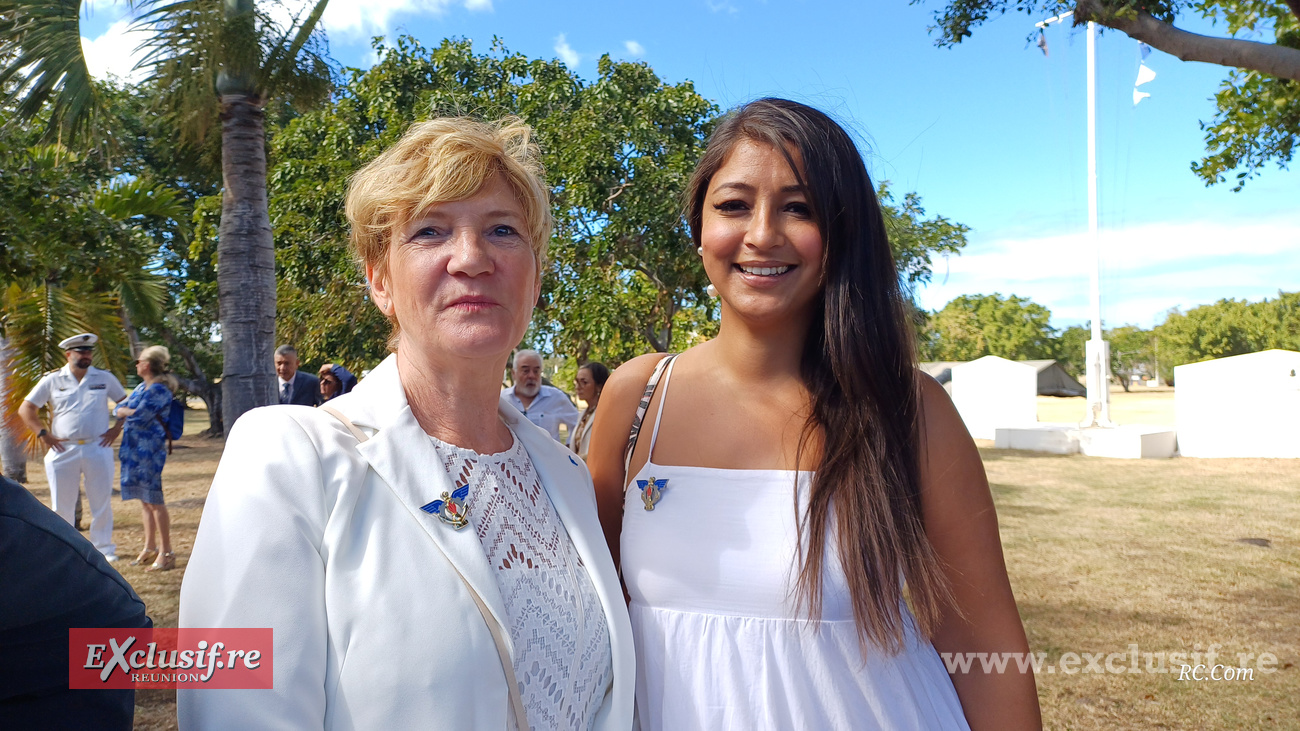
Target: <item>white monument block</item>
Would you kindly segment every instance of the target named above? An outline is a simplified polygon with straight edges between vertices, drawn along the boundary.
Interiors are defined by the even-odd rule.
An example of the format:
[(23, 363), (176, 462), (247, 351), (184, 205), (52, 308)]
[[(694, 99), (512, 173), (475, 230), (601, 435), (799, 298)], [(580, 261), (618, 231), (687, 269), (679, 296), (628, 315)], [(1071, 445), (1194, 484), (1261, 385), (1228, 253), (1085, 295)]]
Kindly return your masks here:
[(1300, 458), (1300, 351), (1269, 350), (1175, 367), (1175, 414), (1179, 451), (1184, 457), (1228, 458), (1233, 457), (1264, 458)]
[(977, 360), (956, 365), (952, 369), (952, 398), (970, 434), (977, 439), (995, 439), (997, 428), (1033, 425), (1037, 423), (1037, 386), (1038, 372), (1035, 367), (995, 356), (986, 356)]
[(1078, 430), (1080, 452), (1087, 456), (1127, 459), (1166, 459), (1174, 456), (1176, 449), (1176, 431), (1167, 427), (1143, 425), (1120, 425), (1108, 428), (1086, 428)]
[(1075, 424), (1042, 423), (1031, 427), (997, 428), (994, 448), (1023, 450), (1061, 454), (1082, 454), (1086, 456), (1125, 459), (1166, 459), (1174, 456), (1176, 445), (1175, 431), (1167, 427), (1144, 425), (1128, 425), (1082, 428)]
[(1041, 452), (1056, 454), (1076, 454), (1080, 452), (1079, 429), (1078, 424), (1048, 423), (1040, 423), (1034, 426), (1010, 427), (996, 428), (995, 448)]

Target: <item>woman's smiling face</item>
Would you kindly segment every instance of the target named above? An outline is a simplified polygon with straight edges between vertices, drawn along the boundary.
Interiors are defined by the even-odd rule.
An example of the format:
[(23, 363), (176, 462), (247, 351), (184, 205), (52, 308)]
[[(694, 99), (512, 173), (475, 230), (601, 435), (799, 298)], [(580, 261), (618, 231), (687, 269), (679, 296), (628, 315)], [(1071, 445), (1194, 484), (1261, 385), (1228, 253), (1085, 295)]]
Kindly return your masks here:
[(704, 266), (724, 306), (746, 321), (779, 325), (796, 318), (807, 319), (822, 287), (824, 245), (807, 193), (781, 151), (765, 143), (741, 138), (709, 181), (702, 212), (700, 239)]

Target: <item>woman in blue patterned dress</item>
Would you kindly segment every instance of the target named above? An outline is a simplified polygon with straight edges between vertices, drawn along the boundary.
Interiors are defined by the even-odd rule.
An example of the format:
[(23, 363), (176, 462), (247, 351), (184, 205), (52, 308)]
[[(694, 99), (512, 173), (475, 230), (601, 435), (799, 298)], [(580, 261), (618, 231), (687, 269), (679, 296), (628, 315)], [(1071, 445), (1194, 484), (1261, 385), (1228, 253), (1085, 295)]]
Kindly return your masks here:
[(115, 411), (119, 419), (126, 419), (119, 454), (121, 465), (121, 500), (140, 499), (142, 506), (142, 518), (145, 534), (145, 547), (131, 565), (142, 565), (156, 559), (145, 571), (165, 571), (175, 567), (175, 558), (170, 539), (170, 520), (162, 492), (161, 475), (167, 454), (166, 434), (163, 422), (167, 417), (177, 379), (168, 372), (169, 352), (164, 346), (151, 346), (143, 350), (136, 362), (136, 373), (143, 381)]

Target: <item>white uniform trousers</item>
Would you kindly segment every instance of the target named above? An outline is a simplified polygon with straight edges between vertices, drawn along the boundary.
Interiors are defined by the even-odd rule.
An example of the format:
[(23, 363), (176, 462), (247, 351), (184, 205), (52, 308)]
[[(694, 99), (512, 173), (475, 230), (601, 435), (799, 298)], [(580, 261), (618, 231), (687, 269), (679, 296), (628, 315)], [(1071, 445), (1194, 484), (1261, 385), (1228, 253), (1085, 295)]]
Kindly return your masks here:
[(111, 504), (112, 482), (114, 475), (114, 457), (112, 448), (100, 446), (97, 438), (80, 445), (72, 441), (64, 442), (65, 450), (60, 453), (52, 449), (48, 450), (44, 462), (55, 512), (70, 524), (75, 525), (74, 516), (82, 475), (85, 479), (85, 489), (92, 518), (89, 533), (90, 542), (105, 556), (116, 555), (113, 540), (113, 520)]

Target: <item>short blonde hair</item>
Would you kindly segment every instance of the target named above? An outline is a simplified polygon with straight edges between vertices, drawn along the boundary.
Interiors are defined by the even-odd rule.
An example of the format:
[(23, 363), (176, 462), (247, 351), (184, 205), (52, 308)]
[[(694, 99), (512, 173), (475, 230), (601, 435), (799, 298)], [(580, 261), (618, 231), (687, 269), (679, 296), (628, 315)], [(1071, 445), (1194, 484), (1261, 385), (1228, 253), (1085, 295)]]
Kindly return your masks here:
[(530, 242), (540, 270), (544, 264), (553, 221), (538, 148), (532, 140), (532, 127), (512, 116), (490, 123), (463, 117), (446, 117), (413, 124), (397, 143), (383, 152), (352, 177), (345, 203), (345, 214), (351, 226), (350, 241), (361, 264), (385, 274), (393, 230), (438, 203), (460, 201), (474, 196), (494, 175), (502, 174), (518, 197), (525, 214)]
[(176, 377), (170, 373), (169, 367), (170, 357), (169, 349), (160, 345), (145, 347), (140, 353), (137, 359), (147, 362), (153, 375), (159, 379), (173, 393), (178, 389), (178, 383)]

